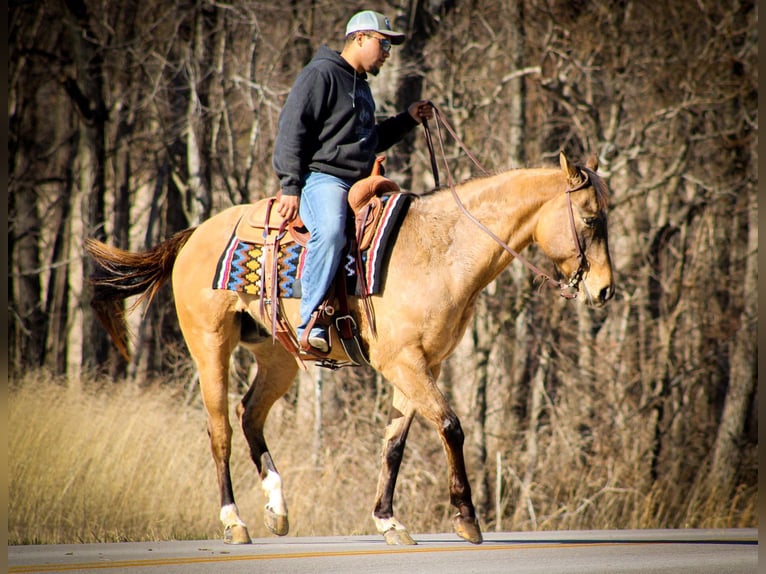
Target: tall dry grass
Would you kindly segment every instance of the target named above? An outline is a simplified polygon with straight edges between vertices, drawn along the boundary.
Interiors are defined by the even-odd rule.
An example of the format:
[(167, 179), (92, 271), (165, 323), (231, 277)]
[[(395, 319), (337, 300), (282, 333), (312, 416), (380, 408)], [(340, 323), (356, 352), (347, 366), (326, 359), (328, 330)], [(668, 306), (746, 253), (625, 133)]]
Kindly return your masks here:
[(172, 398), (161, 393), (143, 393), (134, 388), (115, 385), (109, 392), (82, 392), (40, 379), (28, 381), (10, 393), (9, 424), (9, 542), (13, 544), (135, 540), (144, 538), (203, 537), (214, 533), (215, 501), (201, 495), (213, 487), (206, 447), (204, 417), (173, 403)]
[[(207, 436), (204, 410), (198, 401), (190, 406), (165, 386), (143, 389), (125, 385), (85, 385), (86, 391), (69, 388), (61, 381), (51, 381), (36, 374), (14, 384), (9, 397), (9, 544), (216, 538), (222, 536), (218, 515), (218, 490)], [(296, 409), (277, 404), (267, 425), (267, 439), (285, 483), (292, 535), (333, 534), (363, 534), (375, 532), (370, 517), (376, 482), (381, 428), (358, 417), (327, 428), (321, 465), (313, 464), (311, 423), (296, 427)], [(253, 537), (271, 536), (261, 521), (265, 497), (233, 411), (239, 397), (232, 396), (231, 422), (234, 427), (232, 473), (237, 503)], [(400, 493), (410, 500), (424, 500), (418, 486), (434, 479), (415, 463), (411, 472), (401, 478)], [(414, 530), (427, 526), (402, 507), (401, 517), (409, 519)], [(439, 497), (445, 501), (444, 481), (440, 480)]]
[[(13, 384), (9, 397), (9, 544), (220, 538), (218, 493), (205, 425), (205, 415), (198, 398), (190, 404), (168, 385), (142, 388), (121, 384), (88, 383), (75, 389), (35, 373)], [(504, 460), (503, 530), (710, 527), (757, 526), (757, 487), (742, 489), (729, 501), (690, 486), (659, 482), (642, 488), (629, 459), (605, 458), (601, 464), (575, 465), (555, 439), (541, 445), (539, 466), (527, 505), (519, 494), (518, 481), (524, 459)], [(290, 536), (370, 534), (375, 532), (370, 515), (378, 474), (380, 442), (385, 422), (370, 398), (347, 403), (326, 416), (321, 456), (315, 463), (309, 385), (300, 387), (303, 398), (279, 401), (273, 410), (266, 429), (271, 450), (285, 482), (285, 491), (290, 517)], [(415, 420), (397, 487), (396, 516), (415, 533), (451, 531), (444, 452), (434, 430)], [(271, 536), (262, 523), (263, 493), (233, 412), (238, 396), (232, 396), (233, 451), (232, 476), (238, 505), (253, 537)], [(492, 512), (481, 520), (486, 531), (494, 529), (495, 519)], [(468, 468), (475, 486), (478, 468)], [(503, 444), (505, 452), (513, 451), (513, 445)]]

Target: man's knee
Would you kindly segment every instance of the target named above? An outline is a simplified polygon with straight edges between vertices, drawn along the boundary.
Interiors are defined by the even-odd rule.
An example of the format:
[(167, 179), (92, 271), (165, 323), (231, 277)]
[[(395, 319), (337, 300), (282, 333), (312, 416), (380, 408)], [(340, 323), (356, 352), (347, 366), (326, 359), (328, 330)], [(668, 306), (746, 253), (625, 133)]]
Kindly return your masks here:
[(345, 234), (343, 229), (338, 230), (336, 229), (326, 228), (317, 231), (312, 239), (314, 239), (313, 244), (315, 248), (320, 250), (324, 253), (336, 253), (340, 254), (346, 242)]

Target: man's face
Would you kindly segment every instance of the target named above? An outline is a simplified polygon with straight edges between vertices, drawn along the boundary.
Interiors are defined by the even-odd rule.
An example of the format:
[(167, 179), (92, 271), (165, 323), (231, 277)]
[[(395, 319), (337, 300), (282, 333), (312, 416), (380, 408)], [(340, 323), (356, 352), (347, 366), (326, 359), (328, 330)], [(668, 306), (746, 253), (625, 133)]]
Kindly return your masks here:
[(374, 76), (378, 74), (382, 66), (390, 55), (391, 43), (389, 39), (382, 35), (375, 32), (366, 32), (362, 34), (361, 54), (361, 58), (365, 71)]

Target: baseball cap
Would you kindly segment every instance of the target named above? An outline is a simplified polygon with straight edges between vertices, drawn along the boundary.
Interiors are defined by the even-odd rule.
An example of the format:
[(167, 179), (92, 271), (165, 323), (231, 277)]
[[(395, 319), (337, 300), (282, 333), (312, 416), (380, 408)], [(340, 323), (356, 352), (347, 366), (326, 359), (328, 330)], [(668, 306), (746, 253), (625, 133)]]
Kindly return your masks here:
[(381, 13), (370, 10), (366, 10), (357, 13), (351, 17), (346, 26), (346, 36), (355, 32), (366, 31), (375, 31), (389, 38), (392, 44), (400, 44), (404, 42), (405, 38), (405, 34), (401, 32), (392, 30), (389, 19)]

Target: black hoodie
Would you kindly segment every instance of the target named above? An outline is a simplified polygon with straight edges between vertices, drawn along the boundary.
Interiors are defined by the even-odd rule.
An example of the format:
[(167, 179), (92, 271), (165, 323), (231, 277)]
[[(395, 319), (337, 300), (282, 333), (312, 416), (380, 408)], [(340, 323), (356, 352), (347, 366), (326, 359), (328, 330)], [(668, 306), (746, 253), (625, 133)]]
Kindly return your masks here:
[(325, 46), (321, 46), (312, 60), (299, 74), (289, 94), (279, 119), (278, 132), (273, 155), (273, 166), (280, 179), (283, 195), (300, 196), (303, 177), (310, 171), (316, 171), (355, 181), (370, 174), (376, 153), (389, 148), (418, 124), (406, 111), (375, 124), (375, 105), (365, 74), (357, 74), (350, 64), (336, 52)]

